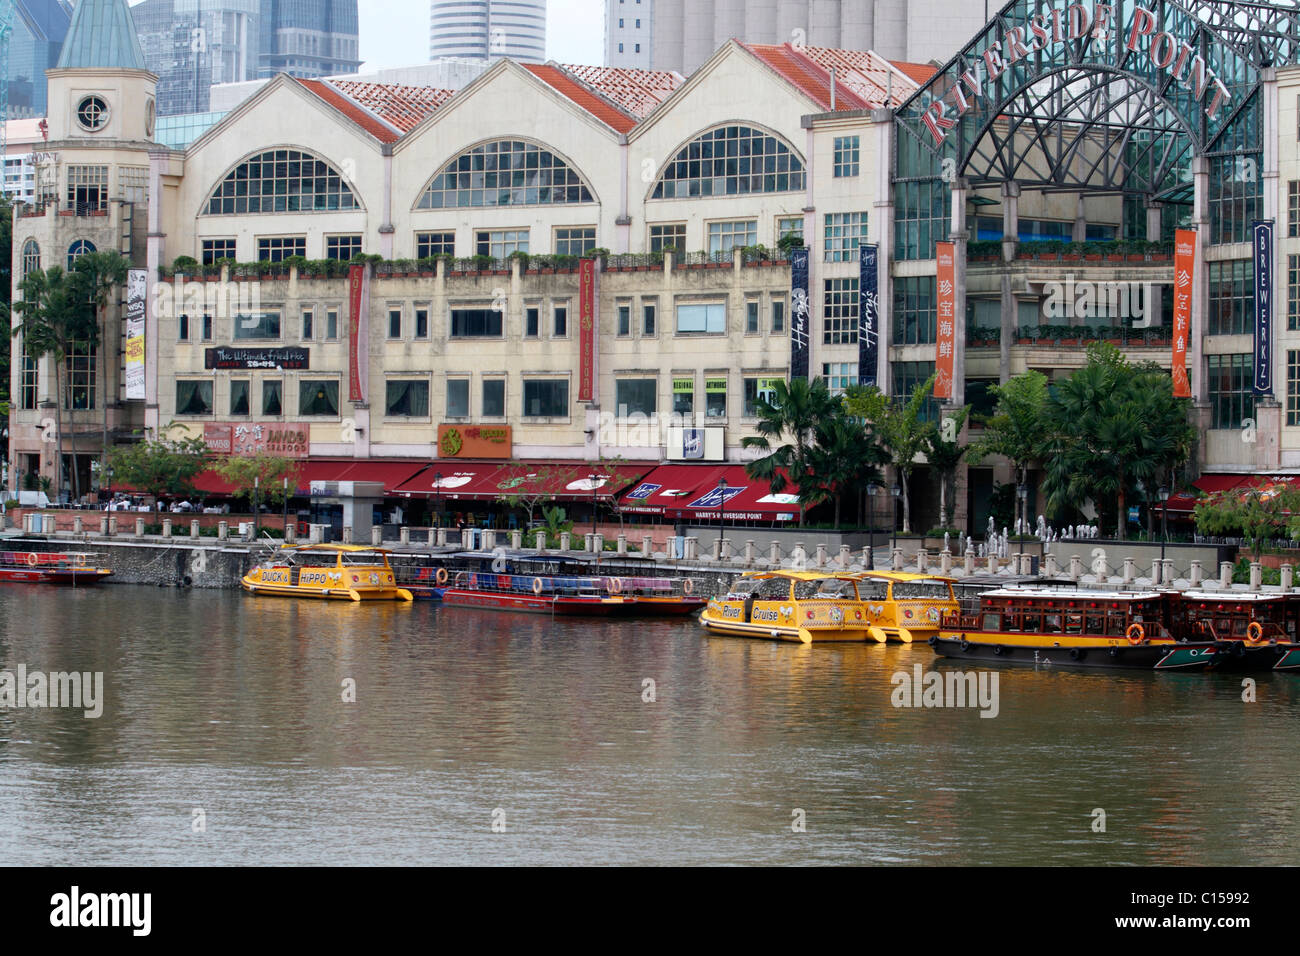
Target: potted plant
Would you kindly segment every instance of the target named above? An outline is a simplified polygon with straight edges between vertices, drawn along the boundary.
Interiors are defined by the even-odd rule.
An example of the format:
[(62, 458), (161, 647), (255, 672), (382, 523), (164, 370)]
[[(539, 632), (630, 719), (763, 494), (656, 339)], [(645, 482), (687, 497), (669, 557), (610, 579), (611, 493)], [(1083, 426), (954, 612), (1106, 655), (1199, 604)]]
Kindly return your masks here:
[(507, 259), (511, 264), (515, 263), (519, 263), (520, 270), (526, 272), (528, 269), (530, 258), (528, 253), (521, 250), (516, 250), (508, 255)]

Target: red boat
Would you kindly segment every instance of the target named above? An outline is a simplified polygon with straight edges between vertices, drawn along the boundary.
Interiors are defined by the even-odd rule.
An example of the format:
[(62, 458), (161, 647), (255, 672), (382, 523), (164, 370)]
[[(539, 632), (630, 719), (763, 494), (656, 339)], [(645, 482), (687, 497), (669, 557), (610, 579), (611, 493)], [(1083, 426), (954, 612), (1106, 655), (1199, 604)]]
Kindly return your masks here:
[(707, 599), (694, 595), (694, 583), (690, 578), (681, 581), (659, 578), (535, 575), (461, 571), (453, 573), (441, 594), (444, 605), (567, 615), (630, 616), (687, 615), (701, 608)]
[(94, 566), (90, 560), (98, 555), (85, 552), (40, 552), (6, 551), (0, 553), (0, 582), (39, 583), (69, 586), (82, 586), (95, 583), (112, 574), (111, 570)]

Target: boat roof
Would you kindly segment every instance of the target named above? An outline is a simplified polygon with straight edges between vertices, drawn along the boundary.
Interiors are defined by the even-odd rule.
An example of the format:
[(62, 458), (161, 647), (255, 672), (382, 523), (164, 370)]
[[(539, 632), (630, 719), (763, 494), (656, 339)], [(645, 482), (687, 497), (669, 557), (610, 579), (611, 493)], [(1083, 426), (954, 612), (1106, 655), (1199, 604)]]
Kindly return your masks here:
[(1030, 598), (1083, 600), (1088, 598), (1115, 601), (1153, 600), (1161, 597), (1161, 593), (1153, 590), (1141, 591), (1094, 590), (1054, 588), (1020, 588), (1010, 587), (981, 592), (980, 597)]
[(375, 546), (338, 544), (328, 543), (312, 543), (300, 545), (284, 545), (281, 550), (290, 551), (318, 551), (352, 553), (366, 552), (387, 554), (392, 553), (391, 549)]
[(783, 578), (801, 581), (807, 581), (829, 579), (854, 580), (860, 575), (850, 572), (777, 570), (747, 572), (738, 580), (753, 579), (764, 579)]
[(1285, 601), (1289, 595), (1282, 593), (1215, 591), (1197, 589), (1180, 592), (1185, 599), (1223, 602), (1280, 601)]
[(856, 573), (857, 576), (874, 578), (900, 582), (928, 581), (937, 581), (954, 584), (957, 579), (947, 576), (926, 573), (887, 571), (865, 571)]

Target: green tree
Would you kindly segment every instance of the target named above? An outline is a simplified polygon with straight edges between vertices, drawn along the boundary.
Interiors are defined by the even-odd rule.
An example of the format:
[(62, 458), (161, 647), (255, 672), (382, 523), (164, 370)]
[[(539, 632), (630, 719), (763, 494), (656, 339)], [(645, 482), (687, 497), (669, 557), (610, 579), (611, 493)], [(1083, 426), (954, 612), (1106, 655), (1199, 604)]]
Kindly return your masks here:
[[(84, 290), (95, 316), (98, 341), (107, 340), (105, 308), (114, 288), (125, 284), (129, 265), (128, 260), (116, 251), (96, 251), (83, 254), (74, 262), (72, 275), (73, 281)], [(108, 433), (108, 412), (109, 404), (107, 392), (101, 387), (100, 401), (102, 414), (101, 470), (107, 463), (109, 442)]]
[(1048, 386), (1046, 376), (1039, 372), (1031, 370), (1009, 380), (1005, 384), (991, 387), (989, 391), (996, 401), (994, 414), (983, 420), (983, 432), (970, 446), (970, 458), (977, 462), (990, 455), (999, 455), (1006, 458), (1012, 465), (1018, 485), (1027, 483), (1029, 465), (1042, 457), (1047, 437), (1045, 433)]
[[(958, 437), (968, 417), (970, 410), (969, 406), (965, 406), (942, 419), (939, 427), (930, 431), (925, 449), (926, 461), (938, 473), (940, 490), (940, 522), (945, 527), (952, 527), (955, 507), (955, 481), (956, 471), (963, 457), (968, 453), (970, 446), (961, 444)], [(953, 488), (953, 496), (948, 495), (949, 486)]]
[(842, 503), (846, 493), (859, 491), (872, 482), (879, 482), (882, 477), (880, 466), (888, 462), (888, 456), (869, 432), (862, 421), (853, 417), (841, 406), (837, 413), (819, 423), (814, 430), (815, 443), (810, 452), (810, 470), (819, 481), (821, 497), (831, 497), (834, 502), (834, 526), (838, 529), (841, 525)]
[(773, 492), (780, 493), (793, 482), (800, 500), (800, 526), (804, 524), (806, 505), (820, 500), (826, 494), (814, 470), (814, 450), (817, 442), (816, 429), (842, 412), (840, 399), (831, 395), (823, 380), (797, 378), (790, 382), (776, 381), (772, 401), (760, 395), (755, 404), (757, 435), (742, 437), (742, 447), (762, 452), (764, 456), (746, 464), (745, 469), (748, 477), (769, 482)]
[[(177, 439), (144, 437), (140, 442), (115, 446), (110, 452), (109, 463), (115, 480), (154, 497), (156, 511), (158, 498), (164, 495), (187, 497), (195, 495), (193, 479), (206, 468), (210, 459), (210, 454), (205, 442), (199, 438), (185, 438)], [(163, 435), (169, 434), (174, 426), (170, 425), (163, 429)]]
[(1300, 532), (1300, 492), (1288, 483), (1257, 488), (1246, 491), (1226, 491), (1199, 502), (1195, 507), (1194, 516), (1198, 530), (1204, 534), (1219, 535), (1240, 532), (1257, 562), (1261, 556), (1263, 539), (1279, 535), (1286, 530), (1291, 537)]
[(527, 512), (529, 525), (536, 521), (536, 510), (541, 503), (554, 498), (554, 488), (586, 477), (599, 470), (584, 462), (539, 465), (516, 461), (510, 461), (504, 465), (498, 487), (497, 500), (512, 508), (522, 508)]
[(872, 424), (878, 440), (888, 454), (890, 461), (899, 474), (903, 513), (903, 534), (911, 534), (908, 485), (918, 457), (929, 445), (935, 426), (924, 419), (925, 404), (931, 394), (937, 375), (932, 374), (926, 382), (915, 388), (905, 401), (898, 401), (882, 394), (875, 386), (850, 389), (846, 395), (846, 404), (850, 413)]
[[(232, 455), (217, 459), (211, 465), (213, 471), (236, 490), (237, 495), (253, 500), (255, 488), (258, 500), (272, 508), (283, 507), (287, 497), (293, 496), (299, 471), (299, 462), (294, 459), (262, 453), (250, 455)], [(286, 494), (285, 479), (288, 479), (288, 490)]]

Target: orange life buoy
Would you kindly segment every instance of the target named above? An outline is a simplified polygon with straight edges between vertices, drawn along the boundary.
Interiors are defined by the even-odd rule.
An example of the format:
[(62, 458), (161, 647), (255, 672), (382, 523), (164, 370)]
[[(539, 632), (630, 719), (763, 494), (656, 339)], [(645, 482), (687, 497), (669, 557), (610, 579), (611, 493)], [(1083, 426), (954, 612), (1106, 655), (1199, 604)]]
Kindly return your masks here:
[(544, 583), (540, 577), (534, 577), (532, 584), (532, 589), (535, 595), (541, 595), (544, 589)]
[(686, 578), (683, 582), (682, 588), (685, 595), (692, 595), (694, 588), (693, 579)]
[(36, 567), (39, 562), (39, 558), (37, 554), (33, 552), (28, 552), (26, 559), (26, 563), (32, 567)]
[(1135, 622), (1129, 626), (1126, 632), (1126, 636), (1129, 643), (1133, 645), (1137, 645), (1143, 643), (1145, 639), (1145, 634), (1144, 629), (1141, 624)]
[(1257, 644), (1261, 642), (1263, 638), (1263, 628), (1259, 621), (1251, 621), (1247, 628), (1247, 641), (1252, 644)]
[(608, 578), (606, 582), (609, 593), (614, 594), (618, 594), (622, 592), (622, 582), (620, 578), (614, 577), (612, 578)]
[(443, 587), (447, 582), (449, 575), (445, 567), (440, 567), (436, 570), (435, 577), (436, 584)]

